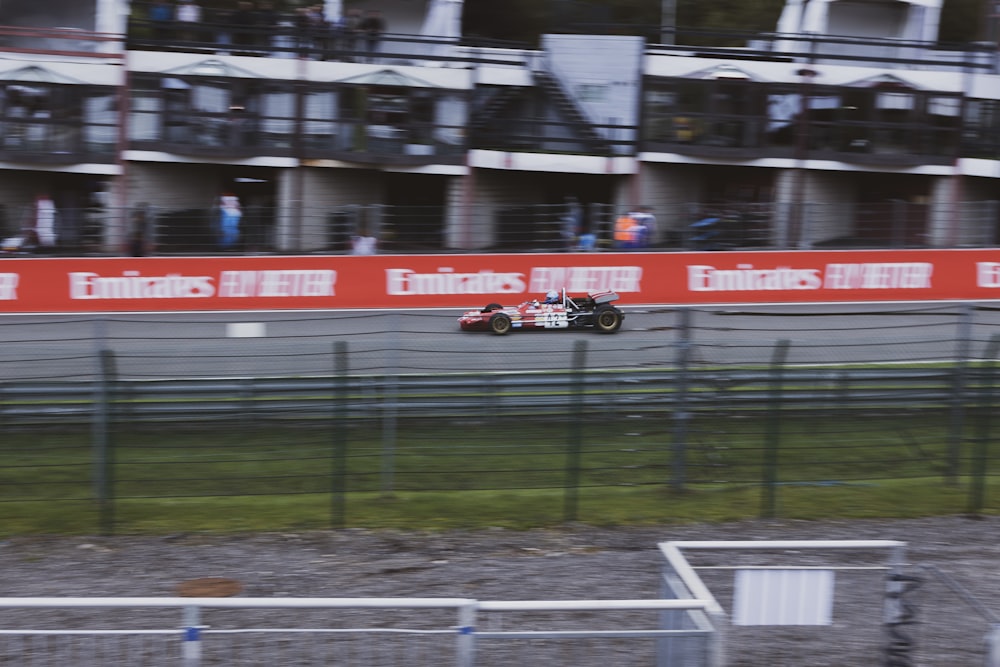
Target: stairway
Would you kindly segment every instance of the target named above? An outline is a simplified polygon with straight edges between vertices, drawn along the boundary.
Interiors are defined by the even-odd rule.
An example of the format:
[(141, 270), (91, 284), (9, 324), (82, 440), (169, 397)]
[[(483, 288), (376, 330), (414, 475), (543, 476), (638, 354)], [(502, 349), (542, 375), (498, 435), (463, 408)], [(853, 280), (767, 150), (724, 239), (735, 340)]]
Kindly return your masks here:
[(561, 117), (572, 128), (583, 143), (589, 148), (591, 152), (603, 154), (611, 152), (611, 145), (595, 128), (572, 96), (567, 93), (557, 78), (547, 71), (535, 70), (533, 76), (535, 83), (543, 89)]

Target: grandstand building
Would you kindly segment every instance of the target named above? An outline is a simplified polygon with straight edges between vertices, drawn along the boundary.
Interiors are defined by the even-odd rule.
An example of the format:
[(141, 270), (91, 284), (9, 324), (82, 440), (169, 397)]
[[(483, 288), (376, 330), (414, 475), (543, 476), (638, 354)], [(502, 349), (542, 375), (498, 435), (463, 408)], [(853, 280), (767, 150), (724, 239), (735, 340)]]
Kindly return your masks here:
[(239, 252), (348, 252), (350, 237), (377, 235), (381, 251), (440, 252), (563, 250), (567, 209), (582, 207), (575, 231), (593, 233), (596, 249), (612, 247), (613, 219), (633, 207), (649, 206), (657, 220), (650, 243), (656, 249), (996, 246), (1000, 216), (1000, 68), (995, 42), (942, 46), (937, 35), (943, 0), (789, 0), (773, 33), (758, 35), (687, 35), (663, 25), (658, 44), (638, 35), (547, 34), (537, 46), (485, 45), (461, 36), (462, 0), (347, 0), (325, 3), (329, 20), (379, 9), (387, 27), (377, 38), (343, 28), (315, 30), (300, 14), (278, 13), (261, 22), (205, 11), (200, 22), (158, 21), (151, 2), (116, 0), (0, 0), (0, 229), (6, 237), (32, 225), (38, 197), (51, 197), (57, 210), (60, 247), (67, 252), (120, 253), (138, 226), (163, 254), (218, 251), (211, 229), (221, 196), (237, 196), (244, 213)]

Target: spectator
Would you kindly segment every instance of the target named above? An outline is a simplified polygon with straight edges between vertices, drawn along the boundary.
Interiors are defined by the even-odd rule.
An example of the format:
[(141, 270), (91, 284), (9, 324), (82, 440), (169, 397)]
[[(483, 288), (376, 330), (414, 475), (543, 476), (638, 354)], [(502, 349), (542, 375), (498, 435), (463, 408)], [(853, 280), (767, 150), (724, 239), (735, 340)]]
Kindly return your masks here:
[(235, 194), (227, 193), (222, 195), (220, 202), (220, 247), (224, 250), (230, 250), (235, 248), (240, 234), (239, 228), (242, 217), (242, 212), (239, 199)]
[(146, 256), (149, 251), (148, 236), (150, 224), (149, 209), (148, 204), (141, 204), (134, 212), (133, 210), (130, 234), (126, 249), (127, 254), (134, 257), (139, 257)]
[(41, 193), (36, 196), (34, 230), (40, 247), (48, 249), (56, 248), (57, 240), (56, 224), (57, 212), (54, 202), (48, 194)]
[(341, 47), (344, 53), (344, 57), (346, 61), (352, 62), (357, 59), (358, 37), (360, 30), (359, 26), (362, 20), (361, 12), (356, 8), (352, 8), (347, 11), (342, 20), (338, 30), (341, 40)]
[(641, 206), (631, 215), (641, 228), (642, 238), (637, 239), (637, 247), (645, 247), (654, 243), (656, 239), (656, 219), (652, 212), (651, 208), (647, 206)]
[(632, 219), (633, 224), (630, 230), (631, 238), (630, 248), (635, 249), (643, 248), (647, 246), (649, 242), (649, 230), (645, 223), (645, 219), (641, 208), (629, 212), (628, 217)]
[(376, 9), (371, 9), (366, 12), (365, 17), (361, 20), (358, 26), (358, 30), (364, 34), (369, 62), (374, 62), (375, 58), (375, 54), (379, 51), (379, 45), (382, 35), (385, 31), (386, 25), (380, 11)]
[(202, 20), (202, 8), (193, 0), (180, 0), (175, 10), (175, 20), (181, 25), (179, 36), (180, 40), (186, 42), (196, 41), (198, 35), (196, 27)]
[(323, 4), (316, 4), (307, 9), (309, 31), (311, 34), (311, 39), (314, 46), (318, 53), (318, 59), (323, 60), (328, 60), (330, 48), (331, 27), (325, 16)]
[(565, 250), (571, 251), (577, 248), (577, 239), (583, 227), (583, 209), (576, 197), (570, 196), (566, 198), (566, 210), (562, 219), (562, 228), (561, 232)]
[(257, 16), (252, 3), (246, 0), (241, 0), (235, 9), (229, 17), (229, 22), (233, 30), (233, 43), (235, 47), (234, 55), (253, 55), (253, 47), (257, 31), (256, 20)]
[(295, 14), (295, 27), (298, 39), (297, 44), (302, 57), (312, 57), (314, 51), (319, 51), (322, 58), (322, 52), (326, 47), (326, 41), (328, 30), (322, 11), (322, 6), (299, 7)]
[(150, 21), (152, 30), (152, 35), (155, 40), (162, 41), (166, 40), (170, 38), (170, 25), (174, 19), (174, 10), (172, 5), (165, 0), (156, 0), (149, 5), (148, 13), (148, 17)]
[(614, 246), (618, 249), (631, 249), (635, 247), (635, 232), (636, 222), (630, 211), (618, 217), (615, 223), (614, 230)]
[(377, 244), (377, 240), (375, 237), (366, 235), (365, 231), (361, 231), (358, 236), (353, 236), (351, 240), (352, 250), (352, 254), (357, 255), (372, 255), (376, 254)]
[(275, 9), (273, 2), (267, 1), (259, 2), (254, 13), (254, 23), (257, 27), (257, 31), (255, 36), (257, 45), (266, 51), (270, 51), (270, 47), (277, 45), (279, 35), (275, 34), (281, 30), (282, 17), (279, 12)]

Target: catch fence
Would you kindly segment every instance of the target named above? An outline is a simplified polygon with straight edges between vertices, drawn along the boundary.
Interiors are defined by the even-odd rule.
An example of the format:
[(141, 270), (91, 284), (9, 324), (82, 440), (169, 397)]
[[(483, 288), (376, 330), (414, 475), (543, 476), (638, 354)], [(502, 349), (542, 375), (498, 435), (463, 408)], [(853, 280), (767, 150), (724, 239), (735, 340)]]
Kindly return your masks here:
[(294, 525), (314, 526), (379, 525), (399, 519), (393, 498), (442, 520), (547, 523), (579, 520), (608, 521), (622, 502), (649, 519), (698, 515), (705, 502), (745, 513), (748, 502), (763, 516), (781, 516), (785, 499), (807, 496), (888, 513), (919, 505), (919, 491), (933, 489), (953, 504), (924, 510), (991, 511), (997, 450), (990, 417), (996, 401), (997, 309), (970, 303), (916, 307), (704, 309), (630, 309), (621, 333), (519, 332), (503, 337), (458, 332), (452, 312), (269, 314), (252, 338), (231, 337), (233, 315), (8, 316), (0, 356), (0, 421), (6, 435), (0, 447), (0, 506), (8, 531), (129, 531), (165, 521), (199, 526), (206, 508), (229, 528)]

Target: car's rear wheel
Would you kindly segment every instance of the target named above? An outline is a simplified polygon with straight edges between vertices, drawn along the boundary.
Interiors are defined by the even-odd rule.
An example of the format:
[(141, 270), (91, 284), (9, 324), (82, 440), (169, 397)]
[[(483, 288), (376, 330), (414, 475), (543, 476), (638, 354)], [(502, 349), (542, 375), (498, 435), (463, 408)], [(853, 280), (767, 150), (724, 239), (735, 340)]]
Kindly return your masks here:
[(500, 335), (504, 335), (508, 333), (512, 326), (510, 317), (504, 313), (496, 313), (490, 318), (489, 322), (490, 330), (495, 334)]
[(612, 306), (602, 305), (596, 310), (593, 317), (594, 327), (602, 333), (613, 333), (619, 330), (622, 324), (623, 318), (622, 312)]
[(490, 303), (483, 308), (481, 312), (486, 313), (491, 312), (497, 310), (502, 310), (503, 306), (498, 303)]

